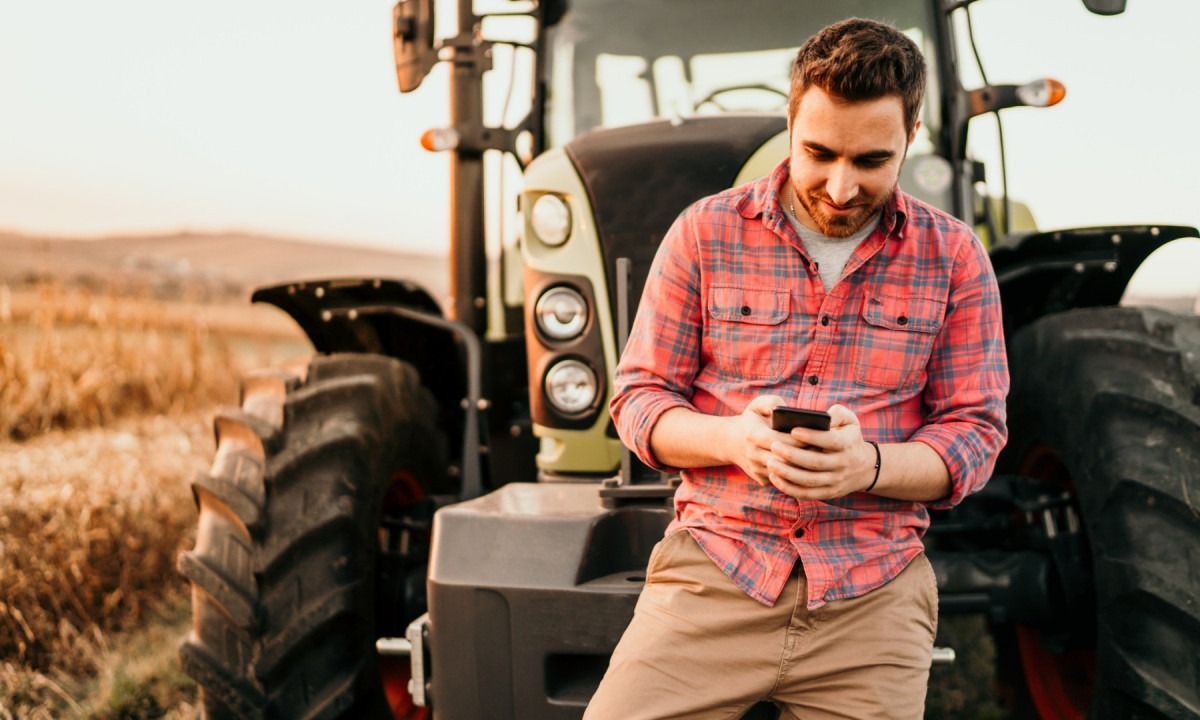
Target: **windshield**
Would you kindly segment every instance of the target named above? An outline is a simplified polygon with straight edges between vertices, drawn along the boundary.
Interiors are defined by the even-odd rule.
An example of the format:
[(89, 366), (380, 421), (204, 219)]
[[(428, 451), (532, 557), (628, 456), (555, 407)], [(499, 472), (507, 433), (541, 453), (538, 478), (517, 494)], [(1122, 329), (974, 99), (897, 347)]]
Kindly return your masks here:
[(561, 21), (547, 31), (545, 62), (547, 145), (561, 145), (589, 129), (724, 112), (766, 112), (786, 114), (791, 64), (800, 45), (821, 27), (848, 16), (868, 17), (890, 22), (904, 31), (923, 49), (929, 68), (929, 84), (922, 116), (923, 128), (910, 151), (932, 152), (938, 115), (933, 104), (938, 96), (934, 33), (928, 0), (827, 0), (823, 2), (761, 0), (571, 0)]

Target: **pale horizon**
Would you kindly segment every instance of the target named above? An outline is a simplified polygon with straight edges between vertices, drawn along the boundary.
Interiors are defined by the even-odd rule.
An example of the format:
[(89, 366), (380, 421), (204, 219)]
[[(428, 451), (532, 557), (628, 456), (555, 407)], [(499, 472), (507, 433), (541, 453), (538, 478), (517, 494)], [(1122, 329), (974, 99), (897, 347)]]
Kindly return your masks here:
[[(391, 1), (367, 0), (339, 5), (316, 1), (244, 3), (219, 0), (199, 6), (159, 0), (116, 0), (102, 4), (71, 0), (0, 4), (0, 95), (5, 101), (0, 137), (0, 231), (82, 239), (106, 236), (241, 233), (441, 255), (448, 249), (449, 158), (419, 149), (420, 133), (448, 121), (446, 68), (439, 65), (415, 94), (401, 95), (396, 88), (390, 40)], [(1200, 117), (1200, 83), (1188, 72), (1199, 65), (1191, 34), (1200, 24), (1200, 4), (1191, 0), (1129, 0), (1126, 14), (1109, 18), (1089, 15), (1078, 0), (983, 0), (971, 6), (981, 53), (992, 83), (1021, 83), (1049, 75), (1067, 84), (1067, 99), (1056, 109), (1014, 109), (1003, 113), (1011, 195), (1029, 205), (1042, 228), (1120, 224), (1200, 225), (1200, 144), (1194, 118)], [(993, 122), (983, 117), (971, 126), (974, 141), (994, 140)], [(994, 158), (982, 147), (977, 153), (995, 169)]]

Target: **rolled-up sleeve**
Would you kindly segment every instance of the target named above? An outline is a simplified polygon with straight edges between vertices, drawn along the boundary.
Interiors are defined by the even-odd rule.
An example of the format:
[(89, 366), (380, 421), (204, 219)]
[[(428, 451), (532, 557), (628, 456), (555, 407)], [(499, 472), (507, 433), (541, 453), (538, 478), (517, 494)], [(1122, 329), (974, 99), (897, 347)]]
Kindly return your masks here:
[(1007, 440), (1006, 405), (1009, 382), (1000, 299), (996, 278), (984, 248), (976, 238), (970, 237), (961, 247), (955, 260), (946, 320), (932, 350), (923, 400), (929, 412), (926, 424), (909, 439), (930, 445), (941, 457), (949, 472), (952, 490), (947, 498), (928, 504), (934, 509), (948, 509), (982, 487), (990, 476), (999, 452)]
[(648, 275), (631, 331), (614, 376), (614, 390), (609, 409), (620, 439), (645, 463), (658, 470), (678, 470), (657, 462), (650, 447), (650, 434), (661, 415), (674, 407), (694, 408), (691, 402), (692, 384), (699, 367), (698, 351), (701, 320), (700, 280), (690, 211), (686, 211), (673, 224), (659, 248)]

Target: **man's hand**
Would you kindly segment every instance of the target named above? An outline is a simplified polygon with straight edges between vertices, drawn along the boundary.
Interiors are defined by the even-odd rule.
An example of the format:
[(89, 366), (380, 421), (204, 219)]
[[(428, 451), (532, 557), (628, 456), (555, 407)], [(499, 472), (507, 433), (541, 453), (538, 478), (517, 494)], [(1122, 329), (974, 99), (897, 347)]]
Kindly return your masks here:
[(770, 474), (769, 463), (776, 458), (771, 448), (781, 438), (787, 435), (775, 431), (770, 428), (770, 418), (772, 409), (785, 403), (781, 397), (770, 395), (758, 396), (748, 404), (744, 411), (734, 419), (734, 430), (731, 434), (732, 444), (730, 449), (731, 461), (744, 471), (750, 478), (762, 486), (770, 484)]
[[(831, 426), (828, 432), (797, 427), (788, 434), (767, 430), (774, 439), (767, 446), (768, 456), (765, 461), (765, 473), (756, 475), (742, 465), (742, 469), (762, 484), (761, 476), (782, 492), (798, 499), (824, 500), (840, 497), (864, 490), (874, 479), (875, 451), (863, 438), (857, 417), (843, 405), (833, 405), (828, 411), (831, 417)], [(760, 398), (750, 404), (743, 417), (753, 409)]]
[(766, 394), (751, 401), (741, 415), (725, 416), (705, 415), (683, 407), (672, 408), (663, 413), (651, 432), (650, 445), (656, 459), (667, 465), (683, 468), (710, 467), (735, 464), (762, 486), (769, 484), (767, 464), (774, 457), (771, 451), (772, 443), (787, 435), (771, 430), (769, 424), (771, 410), (784, 402), (781, 397)]
[[(796, 427), (790, 434), (771, 430), (769, 420), (772, 408), (784, 404), (783, 398), (766, 394), (751, 401), (739, 416), (708, 416), (680, 406), (664, 412), (651, 432), (651, 449), (659, 461), (678, 468), (697, 468), (735, 464), (760, 486), (771, 485), (787, 495), (800, 499), (826, 500), (865, 490), (875, 478), (875, 451), (863, 438), (856, 415), (841, 405), (830, 407), (831, 429), (826, 432)], [(881, 445), (881, 468), (879, 481), (872, 490), (873, 495), (905, 500), (929, 501), (947, 497), (952, 490), (946, 466), (933, 448), (921, 441)]]

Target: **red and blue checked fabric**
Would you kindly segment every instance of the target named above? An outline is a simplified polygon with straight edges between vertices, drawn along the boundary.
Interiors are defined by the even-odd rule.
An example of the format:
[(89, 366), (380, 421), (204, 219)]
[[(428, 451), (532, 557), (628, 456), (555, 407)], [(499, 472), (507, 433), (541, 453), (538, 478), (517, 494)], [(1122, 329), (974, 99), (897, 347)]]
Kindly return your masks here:
[[(621, 438), (646, 464), (665, 470), (649, 450), (650, 431), (664, 411), (679, 406), (715, 416), (739, 415), (755, 396), (774, 393), (793, 406), (823, 409), (840, 402), (858, 415), (865, 438), (883, 443), (919, 441), (930, 445), (947, 464), (953, 488), (950, 496), (928, 506), (948, 508), (983, 486), (1007, 437), (1004, 403), (1008, 382), (999, 293), (986, 251), (965, 224), (899, 191), (882, 212), (880, 225), (851, 256), (838, 283), (827, 293), (798, 236), (782, 212), (779, 194), (789, 171), (786, 160), (768, 177), (696, 202), (678, 217), (658, 250), (616, 377), (611, 410)], [(808, 581), (808, 607), (863, 594), (895, 577), (923, 548), (921, 540), (929, 521), (927, 504), (859, 493), (829, 501), (799, 501), (770, 487), (760, 487), (735, 466), (681, 470), (683, 481), (675, 496), (675, 518), (667, 532), (686, 527), (710, 557), (747, 595), (773, 606), (798, 558)]]

